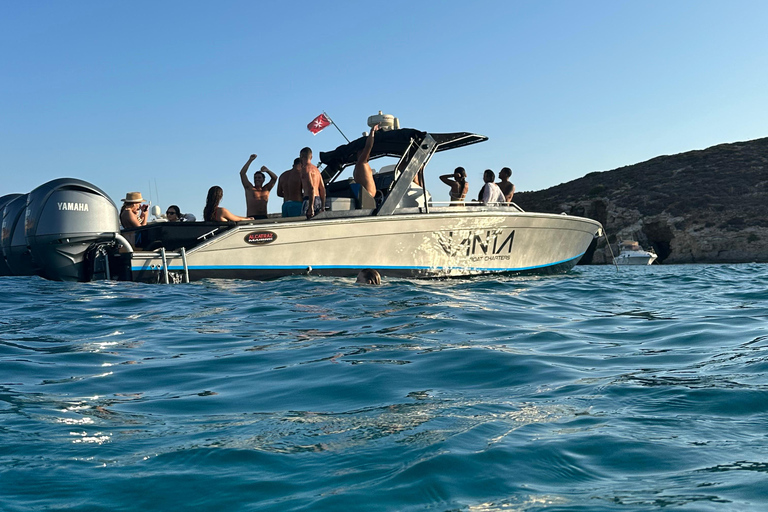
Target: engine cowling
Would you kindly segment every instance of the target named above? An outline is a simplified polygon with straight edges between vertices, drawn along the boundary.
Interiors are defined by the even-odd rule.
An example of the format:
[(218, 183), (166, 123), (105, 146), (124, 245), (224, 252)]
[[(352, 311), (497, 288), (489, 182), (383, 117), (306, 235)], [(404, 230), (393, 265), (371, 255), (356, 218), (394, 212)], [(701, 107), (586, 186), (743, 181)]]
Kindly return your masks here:
[(11, 275), (34, 275), (29, 252), (27, 248), (24, 233), (24, 222), (28, 193), (16, 197), (7, 203), (3, 208), (2, 231), (0, 247), (3, 259)]
[(109, 243), (120, 231), (117, 207), (107, 194), (97, 187), (85, 181), (72, 178), (60, 178), (41, 185), (28, 194), (24, 231), (25, 241), (31, 255), (32, 268), (35, 273), (48, 279), (62, 281), (87, 281), (91, 280), (92, 264), (88, 259), (90, 252), (100, 244)]
[[(4, 217), (5, 207), (8, 203), (21, 196), (23, 194), (8, 194), (0, 197), (0, 227), (2, 226), (5, 216)], [(6, 276), (13, 275), (9, 266), (8, 265), (4, 254), (2, 238), (0, 238), (0, 276)]]

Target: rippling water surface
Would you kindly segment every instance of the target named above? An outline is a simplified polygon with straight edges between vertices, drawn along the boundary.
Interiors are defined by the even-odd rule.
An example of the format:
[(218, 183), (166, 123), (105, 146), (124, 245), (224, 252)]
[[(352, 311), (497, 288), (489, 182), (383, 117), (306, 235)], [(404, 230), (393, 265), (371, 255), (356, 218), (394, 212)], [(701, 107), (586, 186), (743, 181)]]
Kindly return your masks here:
[(212, 281), (172, 286), (125, 283), (58, 284), (35, 278), (0, 278), (0, 509), (7, 511), (51, 510), (275, 510), (333, 511), (338, 510), (461, 511), (768, 510), (768, 267), (764, 265), (715, 265), (711, 266), (583, 267), (561, 276), (481, 278), (444, 281), (386, 280), (381, 287), (359, 286), (350, 279), (290, 278), (268, 282)]

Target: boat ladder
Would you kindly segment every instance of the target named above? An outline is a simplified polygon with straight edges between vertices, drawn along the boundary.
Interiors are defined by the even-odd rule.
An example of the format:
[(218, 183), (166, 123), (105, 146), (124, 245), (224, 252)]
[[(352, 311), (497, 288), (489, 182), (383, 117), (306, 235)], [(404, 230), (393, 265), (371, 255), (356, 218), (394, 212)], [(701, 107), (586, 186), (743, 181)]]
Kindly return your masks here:
[[(183, 270), (183, 277), (180, 281), (174, 278), (174, 283), (179, 282), (190, 283), (188, 266), (185, 247), (181, 247), (178, 251), (168, 251), (164, 248), (160, 248), (161, 265), (153, 266), (155, 270), (162, 271), (162, 282), (169, 285), (171, 280), (168, 268), (168, 262), (169, 258), (181, 258)], [(138, 259), (151, 260), (157, 258), (157, 253), (155, 252), (148, 253), (144, 252), (139, 252), (132, 255), (133, 259)]]

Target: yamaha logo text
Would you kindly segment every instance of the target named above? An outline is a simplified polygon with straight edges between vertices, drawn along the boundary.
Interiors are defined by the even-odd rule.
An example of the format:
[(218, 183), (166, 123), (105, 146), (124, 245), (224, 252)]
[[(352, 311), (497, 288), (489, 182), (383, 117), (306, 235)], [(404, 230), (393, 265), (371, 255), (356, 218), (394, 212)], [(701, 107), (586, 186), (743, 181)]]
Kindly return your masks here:
[(89, 207), (88, 203), (72, 202), (57, 202), (58, 210), (61, 211), (72, 211), (87, 212), (89, 211)]

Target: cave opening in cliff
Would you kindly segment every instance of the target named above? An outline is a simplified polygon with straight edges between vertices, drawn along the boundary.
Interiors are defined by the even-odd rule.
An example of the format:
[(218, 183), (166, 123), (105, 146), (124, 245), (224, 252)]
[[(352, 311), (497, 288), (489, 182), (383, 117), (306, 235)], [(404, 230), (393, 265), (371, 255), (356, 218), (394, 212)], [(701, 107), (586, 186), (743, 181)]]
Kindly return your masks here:
[(671, 252), (670, 243), (665, 241), (650, 241), (653, 248), (658, 257), (656, 261), (658, 263), (662, 263), (669, 256)]

